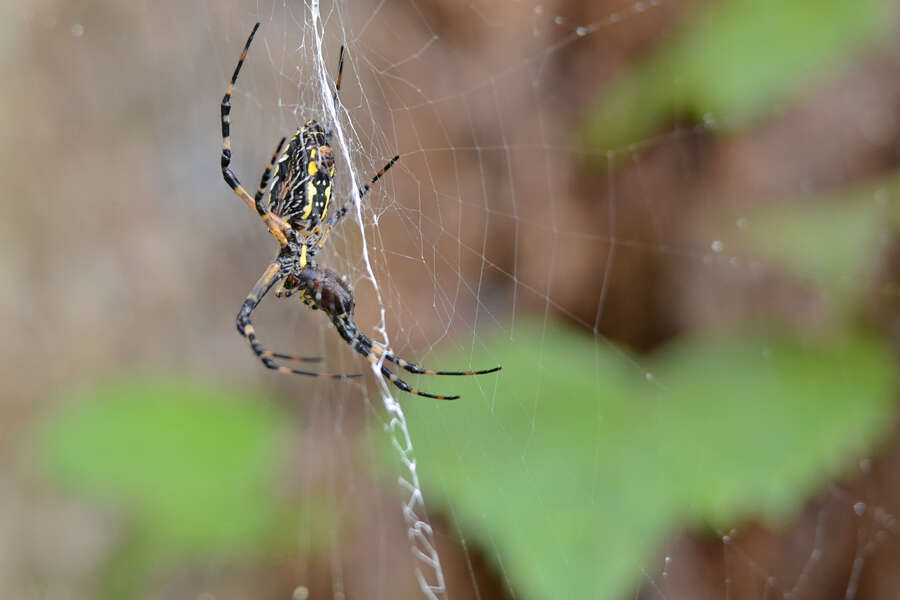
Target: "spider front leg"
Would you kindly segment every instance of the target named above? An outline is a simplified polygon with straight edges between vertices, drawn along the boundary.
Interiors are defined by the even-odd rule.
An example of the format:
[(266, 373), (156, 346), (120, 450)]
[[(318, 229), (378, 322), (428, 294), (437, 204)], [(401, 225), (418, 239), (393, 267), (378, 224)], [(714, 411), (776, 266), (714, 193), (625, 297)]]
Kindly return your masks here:
[[(278, 240), (282, 247), (288, 243), (286, 235), (291, 229), (290, 225), (278, 216), (262, 207), (259, 198), (255, 199), (246, 190), (230, 167), (232, 156), (230, 129), (231, 98), (234, 86), (254, 36), (258, 29), (260, 24), (256, 23), (247, 40), (221, 104), (221, 124), (223, 140), (221, 160), (221, 168), (224, 179), (231, 189), (260, 216), (272, 235)], [(271, 163), (266, 171), (270, 173), (272, 167)], [(268, 175), (264, 173), (264, 179), (268, 180)]]
[[(333, 227), (346, 215), (349, 210), (349, 206), (353, 204), (354, 200), (352, 197), (350, 201), (345, 204), (323, 223), (323, 233), (316, 245), (320, 248), (324, 245), (325, 240)], [(358, 190), (360, 201), (365, 195), (378, 181), (399, 159), (399, 155), (396, 155), (380, 170), (376, 174), (368, 183), (360, 187)]]
[[(280, 365), (273, 359), (302, 360), (306, 359), (273, 352), (264, 349), (258, 340), (250, 318), (251, 314), (264, 296), (283, 276), (278, 262), (271, 264), (255, 284), (242, 305), (237, 317), (236, 323), (238, 332), (246, 338), (253, 352), (267, 368), (283, 373), (333, 379), (346, 379), (360, 377), (362, 374), (339, 374), (321, 373), (299, 370)], [(319, 359), (310, 359), (314, 361)]]
[[(271, 175), (276, 161), (287, 138), (282, 137), (277, 146), (270, 161), (266, 167), (261, 177), (260, 185), (254, 198), (255, 209), (260, 214), (267, 213), (269, 208), (264, 205), (264, 199)], [(285, 224), (289, 229), (290, 227), (286, 222)]]

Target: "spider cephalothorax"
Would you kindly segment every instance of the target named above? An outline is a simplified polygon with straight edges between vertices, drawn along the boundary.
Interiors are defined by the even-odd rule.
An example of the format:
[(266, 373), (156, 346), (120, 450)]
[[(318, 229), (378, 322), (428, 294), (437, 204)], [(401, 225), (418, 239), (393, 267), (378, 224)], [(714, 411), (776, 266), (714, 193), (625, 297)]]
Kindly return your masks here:
[[(280, 245), (279, 253), (256, 283), (242, 305), (237, 317), (237, 329), (266, 367), (286, 373), (338, 379), (356, 377), (360, 374), (330, 374), (301, 370), (280, 365), (277, 360), (312, 362), (319, 360), (272, 352), (264, 349), (258, 341), (250, 316), (263, 297), (276, 285), (275, 297), (289, 297), (296, 293), (309, 308), (323, 311), (330, 319), (343, 339), (355, 350), (374, 364), (380, 364), (380, 370), (396, 387), (413, 394), (438, 399), (454, 399), (459, 397), (436, 395), (414, 389), (383, 365), (386, 360), (411, 373), (430, 375), (477, 375), (499, 371), (501, 367), (476, 371), (437, 371), (423, 368), (399, 358), (386, 348), (374, 342), (358, 329), (353, 319), (355, 301), (348, 283), (332, 269), (317, 267), (314, 257), (323, 246), (331, 229), (344, 217), (355, 198), (351, 197), (337, 209), (331, 206), (334, 187), (335, 161), (329, 142), (332, 136), (330, 127), (324, 127), (314, 120), (308, 120), (295, 132), (287, 146), (283, 137), (263, 173), (255, 196), (251, 197), (231, 169), (230, 113), (232, 91), (254, 36), (259, 27), (258, 22), (251, 31), (221, 104), (221, 121), (223, 140), (221, 166), (224, 179), (236, 194), (256, 211)], [(400, 157), (395, 155), (369, 182), (357, 191), (360, 200)], [(343, 47), (341, 47), (339, 69), (334, 92), (335, 104), (340, 90), (343, 67)]]

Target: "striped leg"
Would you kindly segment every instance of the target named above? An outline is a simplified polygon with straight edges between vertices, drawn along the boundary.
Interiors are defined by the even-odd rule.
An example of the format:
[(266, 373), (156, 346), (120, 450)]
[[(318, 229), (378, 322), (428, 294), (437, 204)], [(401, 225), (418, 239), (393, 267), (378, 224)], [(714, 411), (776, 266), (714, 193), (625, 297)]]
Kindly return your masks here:
[(254, 199), (256, 211), (260, 214), (266, 213), (268, 209), (263, 202), (272, 172), (276, 161), (287, 138), (283, 137), (278, 144), (272, 158), (266, 167), (263, 173), (258, 190)]
[(258, 29), (260, 24), (256, 23), (247, 40), (221, 104), (221, 124), (223, 140), (221, 166), (223, 177), (232, 190), (249, 206), (257, 212), (272, 233), (282, 246), (287, 244), (285, 232), (290, 230), (290, 226), (279, 217), (265, 210), (261, 210), (258, 204), (242, 185), (230, 167), (232, 156), (230, 133), (231, 98), (234, 86), (254, 36)]
[(399, 155), (395, 155), (382, 169), (378, 171), (374, 177), (366, 184), (360, 188), (359, 193), (361, 199), (371, 188), (399, 159)]
[[(359, 331), (355, 324), (349, 316), (333, 316), (332, 321), (342, 337), (353, 349), (365, 357), (373, 364), (378, 362), (379, 355), (372, 351), (373, 344), (364, 334)], [(398, 388), (406, 392), (423, 397), (441, 400), (452, 400), (459, 399), (459, 395), (446, 396), (433, 394), (416, 390), (388, 369), (382, 363), (381, 370), (382, 374)]]
[(232, 155), (230, 133), (231, 98), (233, 89), (253, 38), (259, 27), (257, 22), (245, 44), (245, 45), (221, 104), (221, 122), (223, 141), (223, 147), (221, 159), (221, 166), (224, 179), (240, 198), (256, 211), (255, 203), (252, 198), (236, 177), (230, 167)]
[(502, 366), (497, 366), (489, 369), (469, 371), (449, 371), (425, 369), (413, 363), (411, 363), (387, 351), (379, 345), (372, 343), (372, 352), (379, 356), (383, 355), (386, 360), (395, 364), (407, 371), (412, 373), (428, 375), (457, 376), (465, 376), (489, 374), (502, 370)]
[(381, 345), (371, 341), (363, 332), (358, 332), (358, 337), (360, 342), (377, 357), (384, 356), (384, 359), (399, 366), (405, 370), (412, 373), (433, 376), (431, 375), (452, 376), (465, 376), (489, 374), (502, 370), (502, 366), (497, 366), (489, 369), (468, 371), (451, 371), (426, 369), (405, 360), (384, 349)]
[[(335, 226), (345, 215), (349, 211), (346, 203), (330, 218), (324, 224), (323, 234), (316, 245), (320, 248), (324, 245), (325, 240), (330, 232), (331, 227)], [(399, 158), (399, 154), (391, 159), (370, 181), (359, 189), (360, 200), (371, 188), (393, 165)], [(335, 104), (337, 105), (342, 82), (342, 76), (344, 64), (344, 53), (345, 47), (342, 45), (340, 49), (338, 74), (333, 97)], [(330, 128), (326, 135), (330, 139), (332, 135)]]
[(272, 359), (279, 358), (293, 359), (293, 357), (264, 350), (257, 339), (255, 331), (250, 319), (250, 315), (265, 295), (281, 278), (280, 270), (277, 263), (273, 263), (266, 270), (254, 286), (244, 302), (238, 314), (236, 323), (238, 332), (246, 338), (253, 352), (267, 368), (275, 370), (281, 373), (290, 373), (307, 376), (334, 379), (345, 379), (358, 377), (362, 374), (341, 374), (319, 373), (294, 369), (280, 365)]
[[(321, 248), (331, 229), (345, 216), (349, 209), (348, 205), (352, 203), (352, 198), (351, 203), (345, 204), (331, 217), (324, 223), (324, 232), (317, 245)], [(370, 181), (370, 182), (359, 188), (359, 194), (360, 200), (371, 188), (399, 159), (399, 155), (396, 155), (380, 170), (376, 174)]]
[(321, 362), (323, 357), (303, 357), (299, 356), (282, 354), (272, 352), (274, 353), (270, 353), (273, 358), (284, 360), (288, 360), (298, 362)]

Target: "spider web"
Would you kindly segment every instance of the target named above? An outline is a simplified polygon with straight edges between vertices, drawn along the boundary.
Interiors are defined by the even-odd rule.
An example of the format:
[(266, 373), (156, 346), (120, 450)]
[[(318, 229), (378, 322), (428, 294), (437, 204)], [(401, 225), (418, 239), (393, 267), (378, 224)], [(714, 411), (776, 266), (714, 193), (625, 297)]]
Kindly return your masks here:
[[(351, 201), (352, 209), (318, 260), (346, 275), (355, 293), (360, 328), (400, 356), (431, 368), (485, 368), (486, 338), (496, 333), (513, 345), (532, 319), (546, 332), (560, 318), (589, 339), (596, 354), (613, 354), (660, 399), (669, 398), (670, 380), (657, 374), (652, 361), (622, 347), (653, 348), (678, 332), (726, 321), (746, 306), (708, 286), (752, 279), (778, 261), (748, 257), (729, 247), (731, 231), (747, 229), (747, 197), (779, 198), (864, 180), (865, 168), (837, 176), (777, 171), (784, 183), (770, 186), (748, 176), (723, 200), (715, 183), (697, 184), (694, 176), (728, 168), (714, 163), (702, 146), (738, 115), (707, 114), (662, 126), (625, 146), (599, 149), (580, 143), (572, 132), (572, 112), (584, 113), (619, 71), (640, 64), (639, 46), (673, 25), (686, 8), (665, 0), (606, 2), (589, 8), (517, 2), (502, 7), (475, 1), (462, 8), (440, 3), (349, 3), (309, 1), (236, 5), (225, 22), (228, 35), (216, 44), (221, 74), (227, 73), (244, 31), (257, 19), (264, 24), (235, 92), (235, 158), (246, 185), (255, 169), (250, 159), (266, 155), (266, 145), (310, 117), (334, 123), (338, 178), (336, 198)], [(756, 556), (772, 556), (757, 548), (773, 539), (739, 518), (733, 527), (707, 523), (718, 537), (725, 578), (697, 595), (764, 598), (828, 597), (829, 584), (855, 599), (868, 555), (896, 541), (893, 511), (854, 487), (828, 480), (792, 535), (802, 550), (798, 569), (779, 568)], [(464, 510), (442, 499), (441, 520), (450, 520), (449, 533), (437, 535), (419, 470), (431, 471), (429, 480), (441, 479), (442, 464), (417, 462), (417, 438), (411, 434), (403, 407), (409, 404), (382, 376), (377, 363), (372, 365), (382, 412), (363, 384), (349, 384), (336, 394), (368, 401), (366, 419), (380, 424), (400, 460), (396, 476), (415, 582), (424, 598), (449, 598), (440, 537), (455, 536), (462, 548), (469, 587), (462, 597), (492, 597), (492, 588), (476, 576), (482, 548), (510, 595), (521, 589), (502, 542), (466, 534)], [(638, 565), (644, 580), (633, 585), (641, 598), (673, 598), (689, 587), (677, 564), (705, 565), (698, 539), (685, 532), (660, 549), (660, 564)], [(286, 340), (315, 338), (305, 349), (318, 352), (345, 373), (358, 369), (359, 357), (340, 349), (327, 322), (292, 309), (281, 314)], [(824, 558), (840, 544), (841, 512), (859, 516), (852, 567), (833, 582), (823, 574)], [(698, 213), (717, 203), (737, 210), (735, 219), (698, 234), (678, 211)], [(631, 307), (626, 271), (662, 272), (666, 283)], [(350, 579), (339, 541), (329, 564), (333, 597), (343, 597)], [(331, 413), (334, 393), (315, 387), (319, 408), (345, 442), (344, 415)], [(360, 203), (355, 191), (396, 153), (401, 160)], [(497, 404), (497, 375), (474, 381), (482, 403)], [(331, 100), (339, 48), (343, 43), (347, 59), (339, 104)], [(454, 378), (421, 378), (420, 389), (452, 394)], [(519, 478), (537, 478), (525, 448), (510, 468)], [(524, 397), (516, 407), (534, 416), (536, 433), (551, 426), (537, 421), (537, 399)], [(468, 365), (440, 365), (437, 349), (470, 359)], [(580, 163), (607, 173), (597, 181), (580, 181)], [(561, 556), (578, 555), (561, 537), (547, 542)], [(550, 342), (534, 347), (539, 367), (552, 359)], [(750, 592), (733, 584), (748, 571), (760, 587)], [(660, 202), (659, 196), (674, 185), (680, 190), (672, 196), (692, 206)], [(652, 304), (670, 293), (678, 309), (661, 311)], [(751, 152), (765, 132), (746, 144), (732, 142), (732, 152)], [(243, 227), (235, 227), (239, 245), (257, 248)], [(387, 521), (375, 526), (383, 543), (394, 536)], [(374, 520), (383, 519), (390, 501), (379, 500)], [(655, 323), (641, 324), (641, 311), (657, 311)], [(794, 123), (813, 118), (802, 113), (812, 107), (789, 117)], [(826, 294), (826, 284), (813, 282), (813, 294)], [(872, 468), (863, 452), (859, 472)], [(453, 450), (463, 453), (468, 440), (461, 439)], [(765, 163), (760, 169), (774, 174), (779, 168)], [(607, 83), (584, 86), (585, 77)], [(600, 282), (585, 291), (584, 278)], [(502, 437), (504, 422), (491, 423)]]
[[(265, 32), (268, 61), (279, 70), (278, 101), (281, 128), (315, 117), (334, 124), (334, 144), (350, 185), (338, 186), (346, 194), (358, 189), (400, 146), (401, 161), (361, 204), (354, 192), (351, 212), (359, 239), (356, 252), (343, 248), (342, 269), (349, 273), (360, 306), (364, 304), (361, 287), (370, 292), (378, 313), (372, 327), (384, 347), (402, 349), (418, 336), (424, 349), (451, 342), (451, 330), (470, 331), (471, 347), (477, 346), (480, 321), (491, 327), (504, 327), (504, 312), (515, 314), (520, 286), (533, 293), (538, 291), (487, 258), (488, 220), (494, 212), (506, 219), (518, 220), (511, 153), (539, 147), (545, 153), (554, 150), (548, 141), (511, 143), (501, 125), (498, 140), (482, 139), (466, 101), (487, 94), (493, 111), (499, 115), (504, 80), (527, 86), (535, 97), (542, 83), (545, 56), (601, 28), (659, 5), (659, 0), (634, 4), (587, 25), (561, 28), (563, 16), (547, 22), (540, 5), (535, 6), (531, 31), (540, 42), (533, 55), (498, 74), (471, 82), (462, 81), (463, 89), (425, 90), (403, 68), (410, 63), (421, 69), (440, 36), (428, 27), (427, 18), (410, 5), (423, 31), (421, 45), (412, 48), (404, 41), (404, 53), (384, 56), (366, 44), (367, 31), (384, 31), (383, 6), (375, 6), (361, 26), (354, 23), (366, 11), (352, 12), (342, 5), (311, 0), (302, 5), (272, 5), (272, 15), (258, 15), (268, 29), (283, 23), (290, 24), (282, 35), (281, 49), (269, 41), (279, 35)], [(413, 571), (420, 590), (426, 598), (447, 598), (445, 579), (417, 470), (414, 446), (402, 407), (381, 372), (381, 362), (372, 365), (386, 414), (385, 429), (400, 460), (398, 483), (406, 498), (401, 508), (414, 561)], [(430, 285), (430, 309), (406, 308), (403, 291), (390, 281), (390, 263), (410, 263)], [(482, 301), (482, 297), (488, 270), (514, 281), (510, 307)], [(335, 47), (345, 44), (348, 58), (340, 104), (333, 103)], [(458, 163), (476, 155), (481, 182), (473, 186), (461, 182)], [(489, 189), (502, 182), (510, 186), (506, 207), (490, 208)], [(388, 314), (430, 314), (432, 323), (397, 321), (397, 328), (388, 326)], [(481, 247), (471, 246), (459, 236), (462, 225), (481, 229)], [(449, 131), (457, 109), (462, 111), (470, 132), (459, 137)], [(499, 155), (506, 164), (502, 173), (485, 173), (486, 154)], [(444, 157), (452, 157), (456, 182), (443, 180), (436, 170), (445, 170)], [(412, 128), (412, 152), (402, 148), (398, 129)], [(404, 231), (403, 242), (385, 239), (385, 220), (395, 221), (389, 232)], [(403, 178), (405, 196), (414, 198), (413, 203), (398, 201), (394, 178)], [(474, 256), (479, 264), (474, 281), (469, 280), (463, 263)], [(243, 79), (235, 96), (253, 94)], [(376, 269), (387, 279), (388, 295), (384, 296)], [(391, 343), (390, 331), (405, 335), (404, 343)], [(472, 14), (487, 21), (483, 12), (473, 4)], [(402, 39), (402, 30), (392, 29), (389, 37)], [(545, 47), (541, 38), (551, 36), (557, 39)], [(597, 309), (597, 322), (603, 310), (602, 296)], [(549, 294), (544, 296), (549, 309), (553, 302)], [(430, 136), (432, 126), (441, 133)], [(614, 233), (607, 243), (614, 247)]]
[[(900, 289), (897, 4), (892, 0), (595, 0), (472, 0), (273, 0), (187, 3), (42, 0), (2, 5), (8, 86), (3, 96), (7, 198), (0, 238), (8, 281), (0, 300), (11, 333), (3, 357), (2, 441), (8, 470), (0, 478), (0, 597), (98, 597), (97, 582), (128, 589), (104, 597), (162, 597), (347, 598), (895, 598), (900, 457), (893, 392)], [(482, 377), (402, 377), (423, 391), (463, 396), (446, 404), (397, 392), (376, 368), (351, 382), (282, 376), (262, 368), (233, 330), (235, 311), (274, 253), (272, 236), (220, 178), (218, 106), (247, 34), (262, 22), (232, 97), (233, 168), (252, 191), (276, 141), (310, 118), (335, 123), (336, 201), (352, 208), (316, 259), (348, 279), (360, 329), (404, 358), (437, 369), (504, 368)], [(368, 363), (344, 344), (323, 314), (269, 296), (253, 315), (266, 349), (323, 358), (310, 368), (353, 374)], [(40, 444), (56, 461), (52, 479), (91, 504), (74, 506), (19, 472), (32, 422), (51, 423)], [(360, 203), (353, 193), (397, 153), (401, 159)], [(339, 104), (331, 96), (341, 44), (347, 57)], [(121, 501), (127, 516), (97, 508), (97, 496)], [(95, 388), (62, 409), (53, 402), (83, 387)], [(210, 382), (230, 382), (238, 393), (225, 400)], [(146, 372), (165, 374), (144, 394)], [(100, 390), (112, 378), (130, 384)]]

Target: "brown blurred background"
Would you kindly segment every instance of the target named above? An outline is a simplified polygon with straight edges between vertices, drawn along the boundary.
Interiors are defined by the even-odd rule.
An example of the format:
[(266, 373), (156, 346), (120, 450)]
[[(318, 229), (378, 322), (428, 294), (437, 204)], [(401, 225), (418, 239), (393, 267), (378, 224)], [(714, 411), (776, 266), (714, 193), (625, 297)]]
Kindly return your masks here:
[[(0, 299), (7, 326), (0, 371), (0, 598), (88, 598), (122, 525), (95, 507), (50, 492), (25, 468), (29, 427), (63, 398), (95, 382), (141, 374), (171, 373), (259, 390), (281, 399), (303, 426), (301, 464), (279, 465), (293, 486), (325, 490), (348, 514), (363, 515), (331, 554), (306, 563), (284, 560), (241, 569), (169, 573), (153, 581), (146, 597), (285, 598), (301, 583), (319, 597), (402, 597), (417, 597), (396, 489), (376, 485), (371, 463), (353, 454), (347, 443), (382, 419), (380, 399), (368, 372), (363, 382), (338, 385), (273, 376), (254, 360), (234, 330), (233, 315), (275, 249), (259, 221), (226, 187), (219, 171), (219, 102), (250, 27), (258, 19), (263, 25), (235, 91), (232, 131), (236, 172), (252, 190), (277, 139), (306, 118), (322, 118), (308, 5), (301, 2), (203, 3), (39, 0), (6, 4), (3, 14), (2, 178), (7, 188), (0, 231), (6, 285)], [(348, 275), (357, 295), (358, 322), (371, 332), (384, 308), (389, 339), (399, 354), (427, 362), (436, 347), (464, 352), (479, 347), (482, 334), (509, 331), (528, 314), (566, 321), (586, 335), (646, 352), (681, 333), (763, 314), (814, 328), (827, 317), (821, 297), (765, 265), (735, 267), (711, 249), (710, 215), (836, 189), (888, 174), (900, 165), (900, 52), (892, 40), (872, 46), (742, 132), (718, 135), (716, 125), (677, 115), (634, 148), (585, 149), (578, 132), (589, 109), (619, 75), (650, 53), (697, 2), (564, 1), (548, 3), (423, 1), (323, 4), (325, 64), (332, 74), (341, 42), (349, 50), (342, 95), (357, 180), (368, 177), (396, 152), (402, 159), (367, 200), (362, 222), (383, 305), (366, 277), (359, 224), (348, 218), (320, 260)], [(840, 598), (860, 551), (884, 568), (866, 570), (867, 597), (895, 597), (896, 536), (870, 551), (857, 548), (858, 526), (824, 505), (847, 506), (834, 490), (823, 494), (787, 533), (748, 528), (743, 543), (770, 563), (730, 557), (720, 541), (684, 534), (663, 551), (678, 558), (679, 568), (636, 593), (643, 598), (765, 598), (763, 578), (804, 569), (790, 541), (827, 534), (828, 562), (791, 597)], [(329, 371), (358, 371), (360, 359), (341, 344), (326, 320), (293, 302), (272, 302), (262, 307), (257, 325), (273, 349), (325, 357)], [(453, 598), (493, 598), (511, 595), (501, 572), (476, 547), (462, 549), (445, 525), (440, 545)], [(897, 445), (895, 441), (873, 467), (846, 486), (880, 490), (884, 507), (899, 504)], [(882, 326), (894, 322), (884, 294), (874, 294), (871, 319)]]

